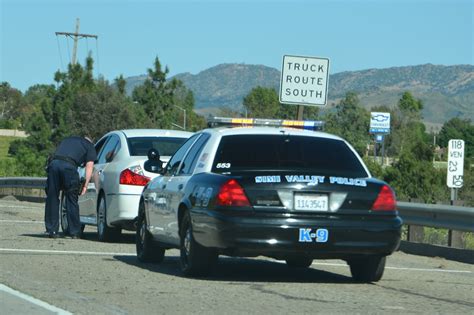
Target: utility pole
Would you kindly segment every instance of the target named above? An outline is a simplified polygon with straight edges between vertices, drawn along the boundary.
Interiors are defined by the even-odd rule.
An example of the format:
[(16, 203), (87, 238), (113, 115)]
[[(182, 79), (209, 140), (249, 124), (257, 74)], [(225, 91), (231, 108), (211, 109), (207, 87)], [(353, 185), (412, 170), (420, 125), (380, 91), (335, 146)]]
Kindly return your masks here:
[(79, 27), (80, 21), (78, 17), (76, 20), (76, 28), (75, 33), (65, 32), (55, 32), (56, 36), (61, 35), (62, 35), (73, 38), (74, 42), (72, 59), (71, 63), (74, 65), (76, 63), (77, 49), (78, 40), (82, 38), (88, 38), (88, 37), (97, 39), (98, 37), (97, 35), (85, 34), (83, 34), (79, 33)]

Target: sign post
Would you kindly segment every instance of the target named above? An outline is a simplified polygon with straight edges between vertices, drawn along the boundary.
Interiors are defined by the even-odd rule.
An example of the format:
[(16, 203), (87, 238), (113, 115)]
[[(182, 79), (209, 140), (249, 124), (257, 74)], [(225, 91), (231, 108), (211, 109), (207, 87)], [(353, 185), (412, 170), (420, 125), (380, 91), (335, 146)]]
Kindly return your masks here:
[(298, 109), (297, 120), (303, 120), (303, 105), (314, 106), (325, 106), (327, 102), (327, 96), (329, 73), (329, 59), (327, 58), (300, 56), (284, 55), (281, 74), (279, 99), (280, 103), (298, 105)]
[[(448, 153), (447, 176), (447, 185), (451, 190), (451, 205), (454, 205), (457, 199), (457, 193), (459, 188), (462, 188), (463, 184), (464, 155), (464, 140), (458, 139), (451, 139), (448, 143)], [(448, 246), (452, 246), (453, 236), (453, 231), (449, 229), (448, 234)]]
[(375, 135), (374, 150), (374, 160), (378, 159), (376, 151), (377, 143), (382, 143), (382, 164), (383, 166), (384, 154), (384, 142), (385, 138), (384, 135), (390, 133), (390, 117), (391, 117), (390, 113), (380, 112), (371, 112), (370, 127), (369, 132)]

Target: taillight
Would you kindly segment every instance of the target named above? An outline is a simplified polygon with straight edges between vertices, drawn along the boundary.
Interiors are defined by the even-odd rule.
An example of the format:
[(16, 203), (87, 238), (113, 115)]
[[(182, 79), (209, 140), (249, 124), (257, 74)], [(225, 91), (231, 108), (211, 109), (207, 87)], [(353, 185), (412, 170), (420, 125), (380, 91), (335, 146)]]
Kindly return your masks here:
[(230, 179), (222, 185), (219, 192), (217, 195), (216, 205), (221, 206), (234, 206), (241, 207), (250, 206), (250, 203), (243, 189), (236, 180)]
[(386, 185), (384, 185), (381, 189), (371, 209), (371, 210), (378, 211), (392, 211), (396, 210), (396, 199), (394, 193), (390, 187)]
[(143, 175), (138, 174), (129, 169), (124, 169), (120, 174), (120, 184), (128, 185), (145, 186), (150, 180), (151, 179)]

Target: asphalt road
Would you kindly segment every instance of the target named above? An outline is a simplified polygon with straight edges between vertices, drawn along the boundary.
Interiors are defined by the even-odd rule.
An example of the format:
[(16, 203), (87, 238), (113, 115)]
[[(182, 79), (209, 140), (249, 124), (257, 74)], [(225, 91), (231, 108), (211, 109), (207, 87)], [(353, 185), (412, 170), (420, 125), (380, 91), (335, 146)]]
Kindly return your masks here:
[(135, 254), (134, 233), (124, 234), (122, 242), (112, 244), (96, 242), (95, 227), (86, 227), (85, 239), (50, 239), (43, 236), (43, 204), (14, 201), (8, 197), (0, 200), (0, 284), (54, 307), (47, 310), (0, 290), (0, 308), (9, 313), (55, 314), (55, 307), (76, 314), (106, 314), (217, 313), (221, 314), (248, 313), (349, 313), (353, 314), (394, 313), (419, 313), (474, 314), (474, 266), (442, 259), (415, 256), (398, 252), (388, 258), (385, 274), (381, 281), (374, 284), (358, 284), (353, 282), (347, 265), (341, 260), (316, 260), (310, 269), (289, 269), (284, 263), (264, 258), (252, 259), (241, 259), (221, 257), (213, 276), (203, 279), (191, 279), (181, 276), (178, 267), (178, 252), (174, 250), (167, 251), (165, 261), (160, 265), (138, 263)]

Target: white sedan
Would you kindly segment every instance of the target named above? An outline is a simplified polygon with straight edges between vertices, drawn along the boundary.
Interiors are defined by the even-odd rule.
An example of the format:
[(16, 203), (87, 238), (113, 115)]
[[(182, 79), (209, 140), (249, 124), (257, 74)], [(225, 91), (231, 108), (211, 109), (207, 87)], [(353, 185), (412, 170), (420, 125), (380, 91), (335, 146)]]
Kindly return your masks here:
[[(173, 154), (192, 133), (183, 131), (152, 129), (136, 129), (132, 130), (118, 130), (107, 133), (95, 144), (97, 154), (92, 177), (85, 194), (79, 197), (80, 220), (83, 228), (87, 224), (97, 226), (98, 236), (99, 241), (114, 241), (120, 238), (122, 229), (129, 230), (135, 230), (139, 201), (144, 185), (159, 174), (145, 170), (144, 163), (151, 148), (158, 150), (162, 162), (166, 163)], [(67, 222), (65, 218), (65, 209), (61, 206), (62, 229), (67, 231)], [(79, 176), (84, 177), (84, 168), (79, 167)]]

